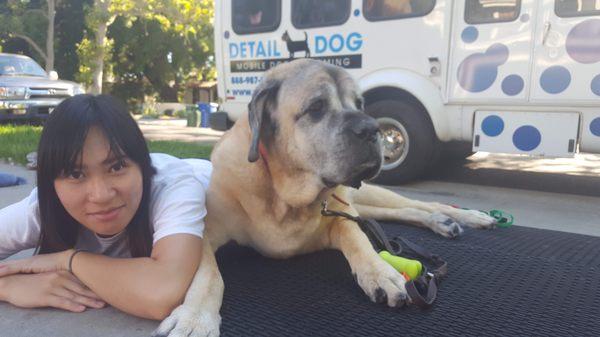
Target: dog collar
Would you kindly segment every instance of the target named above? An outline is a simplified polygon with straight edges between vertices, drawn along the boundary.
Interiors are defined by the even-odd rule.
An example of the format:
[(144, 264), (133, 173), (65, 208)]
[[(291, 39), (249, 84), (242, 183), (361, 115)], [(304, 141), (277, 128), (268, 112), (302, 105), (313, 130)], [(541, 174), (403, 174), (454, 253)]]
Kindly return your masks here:
[(348, 202), (345, 201), (339, 197), (334, 193), (333, 195), (332, 193), (332, 197), (341, 203), (347, 206), (350, 206)]
[(260, 155), (264, 162), (266, 169), (270, 176), (270, 171), (268, 163), (268, 157), (266, 149), (263, 143), (261, 142), (259, 142), (258, 148)]

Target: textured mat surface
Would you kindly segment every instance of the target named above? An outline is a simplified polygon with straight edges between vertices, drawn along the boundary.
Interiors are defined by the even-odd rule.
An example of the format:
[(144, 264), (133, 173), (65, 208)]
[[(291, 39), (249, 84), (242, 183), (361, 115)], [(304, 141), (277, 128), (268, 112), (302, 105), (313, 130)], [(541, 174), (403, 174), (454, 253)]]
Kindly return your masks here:
[(487, 231), (466, 229), (462, 237), (454, 240), (445, 239), (423, 229), (397, 224), (384, 224), (385, 231), (392, 236), (400, 234), (444, 257), (449, 262), (449, 277), (442, 283), (436, 304), (431, 310), (421, 311), (415, 308), (393, 309), (371, 303), (352, 278), (348, 264), (339, 251), (325, 251), (285, 260), (267, 259), (249, 249), (233, 245), (224, 247), (216, 254), (225, 283), (224, 303), (222, 309), (222, 336), (600, 336), (600, 238), (514, 226), (510, 228)]

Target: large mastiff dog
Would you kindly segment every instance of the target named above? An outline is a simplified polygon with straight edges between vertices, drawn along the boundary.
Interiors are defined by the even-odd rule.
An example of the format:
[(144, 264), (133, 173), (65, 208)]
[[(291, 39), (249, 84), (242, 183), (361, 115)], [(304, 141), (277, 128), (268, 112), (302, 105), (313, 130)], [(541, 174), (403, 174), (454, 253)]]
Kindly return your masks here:
[(456, 209), (446, 205), (409, 200), (385, 189), (365, 184), (359, 189), (362, 180), (374, 177), (382, 165), (381, 141), (376, 121), (362, 112), (362, 99), (356, 83), (345, 70), (318, 61), (299, 60), (276, 67), (268, 72), (254, 93), (247, 116), (240, 119), (215, 147), (211, 157), (214, 168), (207, 197), (208, 211), (202, 261), (183, 303), (160, 325), (155, 334), (159, 336), (218, 336), (220, 320), (219, 314), (224, 286), (214, 255), (215, 250), (230, 240), (252, 247), (267, 257), (284, 258), (328, 248), (338, 249), (344, 254), (359, 285), (373, 302), (384, 302), (394, 308), (410, 302), (405, 289), (405, 278), (377, 255), (367, 238), (356, 223), (339, 217), (324, 217), (320, 214), (322, 201), (328, 200), (329, 208), (376, 219), (405, 221), (429, 228), (445, 237), (454, 237), (462, 231), (459, 224), (481, 228), (491, 227), (495, 220), (482, 213)]

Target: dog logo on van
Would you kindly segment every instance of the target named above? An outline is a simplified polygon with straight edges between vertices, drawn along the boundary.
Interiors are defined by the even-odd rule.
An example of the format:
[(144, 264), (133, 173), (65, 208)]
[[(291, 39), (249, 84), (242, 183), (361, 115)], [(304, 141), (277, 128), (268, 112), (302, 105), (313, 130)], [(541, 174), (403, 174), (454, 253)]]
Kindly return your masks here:
[(286, 42), (287, 47), (289, 54), (289, 59), (294, 59), (294, 53), (299, 52), (305, 51), (305, 58), (310, 58), (310, 50), (308, 44), (308, 37), (306, 32), (304, 32), (305, 38), (306, 39), (298, 41), (294, 41), (290, 38), (287, 29), (282, 36), (282, 40)]

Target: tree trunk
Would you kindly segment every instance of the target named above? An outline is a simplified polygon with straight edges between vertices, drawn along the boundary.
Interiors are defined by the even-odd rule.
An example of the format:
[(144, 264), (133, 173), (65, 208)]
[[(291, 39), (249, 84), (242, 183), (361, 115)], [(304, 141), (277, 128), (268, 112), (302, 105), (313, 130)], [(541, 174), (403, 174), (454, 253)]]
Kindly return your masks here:
[(108, 24), (106, 22), (102, 22), (96, 27), (95, 40), (95, 45), (96, 49), (94, 55), (93, 68), (91, 93), (96, 95), (102, 93), (103, 75), (104, 62), (105, 52), (105, 43)]
[(95, 32), (95, 44), (94, 49), (95, 49), (92, 66), (93, 68), (91, 94), (102, 94), (102, 92), (104, 61), (106, 50), (105, 51), (106, 37), (108, 27), (112, 22), (114, 18), (109, 12), (110, 5), (112, 0), (95, 0), (94, 3), (95, 10), (99, 12), (97, 17), (102, 18), (96, 23), (97, 27), (92, 27)]
[(24, 40), (25, 41), (32, 47), (41, 55), (45, 62), (46, 64), (47, 62), (47, 56), (44, 52), (32, 39), (25, 35), (22, 35), (17, 33), (13, 33), (12, 36), (16, 37), (14, 38), (19, 38)]
[(46, 43), (46, 63), (45, 68), (47, 73), (54, 70), (54, 62), (55, 58), (54, 47), (54, 34), (55, 14), (56, 0), (47, 0), (48, 10), (48, 25)]

